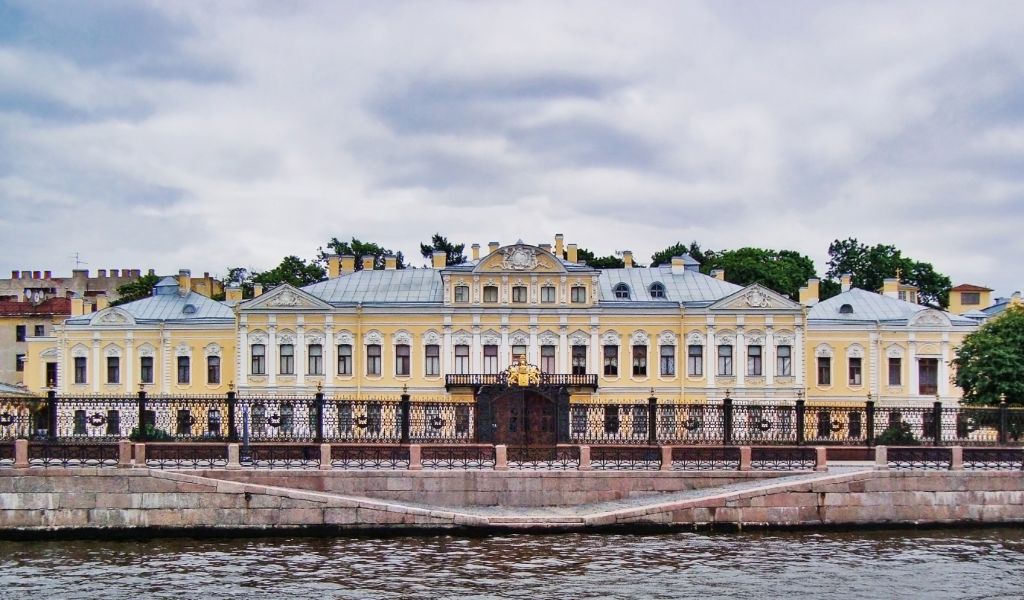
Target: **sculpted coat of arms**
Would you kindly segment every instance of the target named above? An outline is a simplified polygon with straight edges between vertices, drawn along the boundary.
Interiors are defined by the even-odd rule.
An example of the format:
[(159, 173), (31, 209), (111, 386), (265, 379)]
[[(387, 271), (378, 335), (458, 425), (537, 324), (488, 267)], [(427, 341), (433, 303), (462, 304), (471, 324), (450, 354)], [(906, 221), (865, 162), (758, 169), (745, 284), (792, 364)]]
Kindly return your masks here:
[(522, 271), (535, 269), (539, 262), (535, 249), (519, 246), (506, 249), (502, 263), (502, 268), (510, 270)]

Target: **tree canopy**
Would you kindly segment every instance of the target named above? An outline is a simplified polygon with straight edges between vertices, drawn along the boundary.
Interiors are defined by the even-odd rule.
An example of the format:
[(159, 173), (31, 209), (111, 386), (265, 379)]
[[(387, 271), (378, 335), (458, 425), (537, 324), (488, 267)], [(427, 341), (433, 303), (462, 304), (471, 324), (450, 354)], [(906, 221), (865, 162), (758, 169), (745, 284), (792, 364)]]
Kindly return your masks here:
[(688, 254), (699, 262), (703, 263), (705, 258), (704, 253), (697, 242), (693, 240), (688, 247), (680, 242), (678, 242), (652, 255), (651, 260), (651, 266), (655, 267), (663, 265), (670, 265), (673, 257), (680, 256)]
[(955, 383), (963, 390), (963, 403), (976, 405), (998, 405), (1001, 395), (1005, 394), (1008, 403), (1014, 405), (1024, 405), (1024, 306), (1009, 306), (1003, 313), (983, 324), (980, 328), (966, 336), (952, 363), (956, 371)]
[(155, 285), (160, 281), (160, 277), (154, 274), (146, 274), (131, 282), (118, 286), (116, 290), (119, 297), (117, 300), (111, 302), (111, 305), (121, 305), (151, 296)]
[[(333, 254), (355, 256), (355, 271), (363, 270), (361, 257), (368, 256), (374, 256), (374, 269), (385, 269), (385, 256), (394, 254), (397, 258), (397, 268), (402, 269), (408, 266), (405, 261), (402, 252), (395, 252), (375, 243), (362, 241), (354, 237), (349, 241), (342, 241), (335, 236), (326, 244)], [(321, 250), (320, 255), (320, 262), (325, 262), (328, 252)]]
[(705, 261), (701, 266), (702, 271), (710, 272), (715, 269), (724, 269), (726, 280), (732, 283), (743, 286), (758, 283), (786, 295), (795, 300), (799, 295), (799, 288), (807, 283), (807, 279), (815, 277), (815, 268), (812, 259), (795, 251), (747, 247), (739, 249), (705, 253)]
[(314, 259), (308, 262), (296, 256), (286, 256), (279, 265), (268, 271), (260, 272), (241, 267), (230, 267), (224, 279), (225, 286), (238, 286), (242, 288), (243, 298), (253, 298), (254, 284), (260, 284), (267, 289), (286, 283), (296, 287), (301, 287), (324, 280), (326, 276), (326, 269)]
[(593, 252), (585, 248), (578, 248), (577, 253), (578, 259), (584, 261), (585, 264), (593, 268), (600, 269), (624, 268), (625, 264), (622, 258), (611, 255), (600, 257), (595, 256)]
[[(852, 286), (871, 291), (881, 290), (885, 278), (900, 277), (901, 281), (916, 286), (920, 303), (945, 308), (948, 304), (948, 295), (951, 285), (949, 277), (935, 271), (931, 264), (917, 261), (903, 255), (900, 250), (891, 245), (878, 244), (874, 246), (866, 246), (853, 237), (843, 240), (835, 240), (829, 245), (826, 279), (832, 282), (838, 281), (843, 274), (852, 274)], [(838, 286), (831, 285), (822, 287), (822, 299), (830, 298), (824, 293), (838, 290)]]
[(444, 251), (446, 254), (446, 266), (462, 264), (466, 262), (466, 257), (463, 253), (466, 244), (453, 244), (449, 242), (447, 238), (443, 236), (439, 233), (435, 233), (432, 237), (430, 244), (420, 244), (420, 250), (423, 257), (432, 261), (433, 251)]

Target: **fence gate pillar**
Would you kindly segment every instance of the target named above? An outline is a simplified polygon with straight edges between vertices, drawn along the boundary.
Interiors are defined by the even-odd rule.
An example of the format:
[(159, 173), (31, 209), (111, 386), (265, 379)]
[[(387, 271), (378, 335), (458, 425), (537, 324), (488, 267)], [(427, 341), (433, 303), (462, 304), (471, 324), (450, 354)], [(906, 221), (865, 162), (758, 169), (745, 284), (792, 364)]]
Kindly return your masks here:
[(578, 470), (581, 471), (587, 471), (591, 470), (591, 450), (590, 446), (583, 445), (579, 447), (580, 459)]
[(120, 440), (118, 443), (118, 468), (128, 468), (132, 466), (132, 442), (128, 440)]
[(951, 470), (964, 470), (963, 459), (963, 446), (953, 446), (951, 449)]
[(660, 471), (672, 471), (673, 447), (671, 446), (661, 446), (661, 460)]
[(228, 458), (227, 469), (232, 470), (236, 470), (241, 469), (240, 458), (240, 447), (238, 443), (230, 443), (227, 448), (228, 452)]
[(15, 447), (15, 461), (14, 468), (27, 468), (29, 465), (28, 458), (29, 460), (28, 451), (28, 439), (18, 439), (14, 441)]
[(507, 447), (506, 445), (495, 445), (495, 471), (508, 471)]
[(875, 463), (874, 470), (888, 470), (887, 448), (884, 446), (876, 446), (875, 451)]
[(419, 444), (409, 444), (409, 451), (410, 460), (409, 465), (409, 470), (417, 471), (423, 469), (422, 460), (422, 446)]
[(740, 449), (740, 458), (739, 471), (751, 471), (752, 454), (751, 447), (747, 446), (741, 446)]
[(320, 444), (320, 461), (319, 470), (332, 470), (331, 444)]

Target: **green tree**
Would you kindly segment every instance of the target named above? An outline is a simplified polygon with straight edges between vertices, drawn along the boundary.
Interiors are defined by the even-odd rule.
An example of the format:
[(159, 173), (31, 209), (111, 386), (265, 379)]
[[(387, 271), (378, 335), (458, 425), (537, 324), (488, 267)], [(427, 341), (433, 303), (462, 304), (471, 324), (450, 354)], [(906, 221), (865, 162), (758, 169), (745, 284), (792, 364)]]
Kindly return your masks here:
[(446, 266), (458, 265), (466, 262), (466, 257), (463, 253), (466, 244), (451, 244), (446, 237), (442, 237), (440, 233), (435, 233), (432, 237), (430, 244), (420, 244), (421, 253), (424, 258), (432, 260), (433, 251), (444, 251), (446, 254)]
[(692, 241), (688, 247), (680, 242), (678, 242), (652, 255), (651, 260), (651, 266), (656, 267), (662, 265), (670, 265), (673, 257), (689, 254), (694, 259), (703, 264), (708, 257), (696, 241)]
[(249, 269), (241, 267), (229, 267), (227, 273), (223, 279), (224, 287), (231, 287), (236, 286), (242, 288), (243, 298), (253, 298), (253, 282), (252, 280), (253, 272)]
[(578, 260), (582, 260), (587, 265), (593, 268), (601, 269), (624, 268), (625, 264), (622, 258), (611, 255), (600, 257), (595, 256), (593, 252), (585, 248), (577, 248), (577, 254)]
[(1009, 404), (1024, 405), (1024, 306), (1010, 306), (1003, 313), (987, 322), (978, 329), (965, 337), (952, 362), (956, 372), (955, 382), (964, 391), (962, 403), (976, 405), (997, 405), (1004, 393)]
[(297, 287), (301, 287), (324, 280), (326, 276), (326, 270), (315, 261), (306, 262), (305, 260), (295, 256), (286, 256), (277, 267), (268, 271), (252, 274), (251, 279), (252, 283), (262, 284), (266, 289), (285, 283)]
[(806, 284), (807, 280), (815, 276), (815, 269), (812, 259), (792, 250), (778, 250), (746, 247), (741, 249), (709, 253), (705, 254), (705, 261), (701, 266), (702, 271), (709, 272), (714, 269), (724, 269), (726, 280), (732, 283), (743, 286), (758, 283), (796, 300), (799, 295), (799, 288)]
[(118, 286), (116, 290), (119, 297), (117, 300), (111, 302), (111, 305), (121, 305), (151, 296), (154, 288), (161, 278), (154, 274), (146, 274), (131, 282)]
[[(935, 271), (930, 263), (920, 262), (904, 256), (900, 250), (891, 245), (878, 244), (874, 246), (866, 246), (853, 237), (843, 240), (834, 240), (829, 247), (828, 269), (825, 275), (827, 281), (837, 282), (843, 274), (852, 274), (852, 286), (871, 291), (875, 291), (883, 287), (884, 279), (898, 276), (902, 281), (917, 287), (920, 303), (945, 308), (948, 304), (948, 298), (951, 282), (948, 277)], [(838, 286), (822, 287), (822, 300), (832, 296), (824, 293), (838, 290)]]
[[(340, 241), (337, 237), (333, 237), (327, 245), (331, 252), (340, 255), (352, 255), (356, 257), (355, 267), (356, 271), (363, 270), (361, 257), (368, 256), (374, 256), (374, 269), (385, 269), (385, 256), (394, 254), (397, 258), (397, 268), (402, 269), (407, 268), (402, 252), (395, 253), (380, 245), (370, 242), (364, 242), (353, 237), (350, 242)], [(321, 249), (319, 259), (321, 263), (325, 263), (328, 252)]]

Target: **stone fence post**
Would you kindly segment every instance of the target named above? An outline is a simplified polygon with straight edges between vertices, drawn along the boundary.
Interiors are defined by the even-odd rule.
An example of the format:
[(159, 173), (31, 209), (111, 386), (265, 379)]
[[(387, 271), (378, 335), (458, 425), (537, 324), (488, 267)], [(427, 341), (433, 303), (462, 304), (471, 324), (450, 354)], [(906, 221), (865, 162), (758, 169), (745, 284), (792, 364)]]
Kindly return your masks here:
[(580, 461), (578, 471), (587, 471), (591, 470), (591, 447), (584, 445), (579, 447)]
[(661, 447), (661, 460), (660, 471), (672, 471), (673, 447), (667, 445)]
[(422, 460), (422, 446), (419, 444), (409, 444), (409, 451), (410, 460), (409, 465), (409, 470), (417, 471), (423, 469)]
[(27, 439), (17, 439), (15, 442), (15, 461), (14, 468), (25, 468), (29, 467), (29, 463), (28, 448), (29, 444)]
[[(331, 444), (320, 444), (320, 461), (319, 470), (332, 470)], [(320, 405), (322, 409), (322, 401)]]
[(146, 466), (146, 445), (143, 443), (136, 443), (134, 446), (134, 456), (135, 464), (139, 466)]
[(881, 445), (875, 447), (875, 461), (874, 470), (888, 470), (887, 446)]
[(963, 446), (953, 446), (951, 449), (951, 470), (964, 470), (963, 457)]
[(120, 468), (130, 468), (132, 464), (133, 453), (132, 442), (128, 440), (119, 440), (118, 445), (119, 450), (118, 455), (119, 457), (117, 467)]
[(228, 452), (228, 460), (226, 468), (230, 470), (236, 470), (241, 469), (240, 458), (240, 447), (238, 443), (230, 443), (227, 448)]
[(827, 447), (815, 447), (816, 456), (815, 465), (815, 471), (828, 471), (827, 458)]
[(495, 445), (495, 471), (508, 471), (507, 449), (507, 445)]
[(750, 446), (740, 446), (740, 460), (739, 471), (751, 471), (751, 458), (752, 454)]

